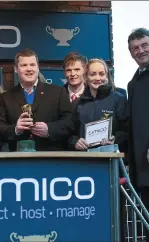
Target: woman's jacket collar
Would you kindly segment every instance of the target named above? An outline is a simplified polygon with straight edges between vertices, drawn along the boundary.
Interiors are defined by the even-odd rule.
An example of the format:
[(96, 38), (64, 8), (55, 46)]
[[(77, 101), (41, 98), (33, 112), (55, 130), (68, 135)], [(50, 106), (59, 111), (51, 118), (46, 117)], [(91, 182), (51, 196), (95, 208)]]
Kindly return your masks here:
[[(100, 86), (97, 91), (97, 94), (96, 99), (102, 99), (108, 96), (110, 95), (108, 94), (110, 94), (112, 90), (112, 86), (110, 85), (103, 85), (105, 86)], [(83, 100), (91, 100), (95, 99), (91, 94), (91, 92), (89, 87), (88, 85), (85, 89), (84, 93), (82, 94), (80, 98)]]

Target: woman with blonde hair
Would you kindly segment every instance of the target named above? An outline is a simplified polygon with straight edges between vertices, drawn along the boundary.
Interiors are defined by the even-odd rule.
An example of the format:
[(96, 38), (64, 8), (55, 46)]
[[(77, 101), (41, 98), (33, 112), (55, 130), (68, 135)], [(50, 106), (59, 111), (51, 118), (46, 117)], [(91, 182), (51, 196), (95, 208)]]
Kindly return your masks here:
[(123, 132), (125, 121), (125, 116), (127, 101), (126, 97), (118, 92), (117, 92), (114, 84), (110, 75), (109, 69), (105, 61), (101, 59), (90, 59), (87, 66), (87, 70), (86, 77), (87, 85), (83, 94), (80, 98), (79, 102), (77, 106), (77, 115), (76, 130), (74, 136), (70, 137), (69, 141), (69, 145), (71, 149), (84, 151), (88, 149), (89, 145), (85, 139), (85, 124), (103, 119), (104, 117), (108, 116), (112, 117), (112, 135), (110, 140), (102, 140), (101, 145), (113, 144), (115, 143), (122, 147), (123, 147), (124, 138), (121, 132)]

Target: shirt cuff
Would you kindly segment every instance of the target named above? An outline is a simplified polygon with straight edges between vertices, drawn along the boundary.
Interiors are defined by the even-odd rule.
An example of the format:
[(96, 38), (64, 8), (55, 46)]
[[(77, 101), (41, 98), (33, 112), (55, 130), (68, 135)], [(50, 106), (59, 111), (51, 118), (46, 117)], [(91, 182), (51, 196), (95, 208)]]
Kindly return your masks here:
[(24, 132), (23, 131), (21, 132), (17, 132), (16, 130), (16, 126), (15, 128), (15, 133), (16, 135), (20, 135)]

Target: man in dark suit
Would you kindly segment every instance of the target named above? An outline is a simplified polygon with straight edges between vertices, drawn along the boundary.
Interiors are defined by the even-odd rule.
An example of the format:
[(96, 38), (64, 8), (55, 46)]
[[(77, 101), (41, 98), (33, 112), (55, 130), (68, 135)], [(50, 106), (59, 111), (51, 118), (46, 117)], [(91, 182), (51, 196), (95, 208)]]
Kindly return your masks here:
[[(40, 151), (59, 150), (63, 150), (63, 139), (65, 139), (70, 135), (73, 130), (74, 121), (73, 118), (73, 113), (71, 110), (71, 105), (69, 101), (68, 96), (64, 88), (59, 87), (54, 85), (50, 85), (46, 83), (41, 82), (38, 77), (39, 71), (39, 61), (37, 55), (33, 51), (29, 49), (25, 49), (17, 54), (15, 58), (15, 71), (17, 72), (19, 79), (19, 84), (8, 91), (0, 95), (0, 134), (9, 144), (10, 151), (15, 151), (17, 146), (17, 141), (30, 139), (31, 135), (35, 142), (36, 150)], [(32, 107), (33, 117), (30, 117), (27, 112), (22, 113), (22, 109), (26, 104), (30, 104)]]
[[(148, 211), (149, 211), (149, 162), (147, 159), (147, 152), (149, 148), (149, 87), (149, 30), (142, 28), (140, 28), (135, 30), (129, 35), (128, 40), (128, 45), (132, 58), (135, 60), (139, 67), (134, 75), (132, 79), (128, 84), (128, 96), (130, 121), (129, 126), (129, 158), (130, 170), (133, 180), (133, 181), (137, 188), (139, 188), (141, 192), (141, 196), (142, 200)], [(147, 241), (149, 241), (149, 232), (147, 232)]]
[(75, 105), (77, 102), (77, 100), (84, 91), (85, 83), (85, 78), (86, 68), (87, 62), (88, 62), (86, 57), (76, 52), (70, 52), (64, 59), (64, 65), (63, 63), (64, 73), (67, 80), (67, 84), (64, 87), (66, 90), (69, 96), (70, 102), (71, 102)]

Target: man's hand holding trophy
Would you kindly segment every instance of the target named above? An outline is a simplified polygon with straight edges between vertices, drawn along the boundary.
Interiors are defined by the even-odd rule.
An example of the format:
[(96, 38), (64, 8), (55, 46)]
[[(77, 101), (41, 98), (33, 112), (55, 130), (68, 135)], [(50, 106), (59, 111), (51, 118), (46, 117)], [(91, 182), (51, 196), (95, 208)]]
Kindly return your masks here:
[(48, 127), (46, 123), (42, 122), (35, 122), (35, 120), (33, 120), (33, 118), (32, 105), (28, 104), (21, 106), (23, 112), (20, 116), (17, 122), (16, 129), (15, 128), (16, 134), (21, 134), (26, 130), (30, 130), (33, 135), (41, 137), (46, 138), (49, 136), (48, 131)]
[[(15, 130), (15, 131), (17, 135), (21, 135), (24, 131), (29, 130), (30, 132), (32, 128), (35, 124), (33, 123), (33, 119), (32, 106), (30, 104), (26, 104), (26, 105), (21, 106), (23, 112), (20, 116), (17, 122), (17, 124)], [(29, 152), (34, 152), (35, 150), (35, 141), (31, 139), (33, 138), (32, 134), (31, 133), (28, 139), (29, 140), (21, 140), (17, 142), (17, 151)]]
[(30, 104), (26, 104), (26, 105), (21, 106), (23, 112), (20, 116), (17, 122), (15, 132), (16, 130), (16, 134), (20, 134), (24, 132), (23, 131), (27, 130), (31, 130), (32, 129), (30, 128), (34, 126), (33, 119), (32, 106)]

